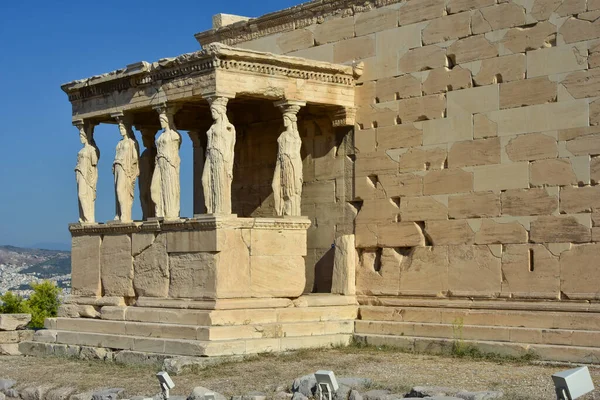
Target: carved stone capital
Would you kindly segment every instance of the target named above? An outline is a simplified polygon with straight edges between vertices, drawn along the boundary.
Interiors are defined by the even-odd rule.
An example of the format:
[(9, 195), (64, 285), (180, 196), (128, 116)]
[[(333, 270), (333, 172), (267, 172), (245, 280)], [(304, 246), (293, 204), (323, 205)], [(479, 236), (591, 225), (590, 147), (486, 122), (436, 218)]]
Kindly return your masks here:
[(284, 115), (287, 114), (292, 114), (296, 115), (302, 107), (306, 105), (306, 101), (292, 100), (281, 100), (275, 102), (274, 105), (280, 109)]
[(201, 93), (202, 97), (207, 100), (209, 104), (213, 102), (214, 100), (219, 98), (232, 99), (236, 97), (236, 92), (230, 91), (211, 91), (213, 92), (209, 92)]
[(170, 116), (174, 116), (181, 107), (181, 105), (166, 103), (162, 103), (153, 107), (153, 109), (159, 113), (165, 113)]
[(330, 119), (331, 117), (333, 127), (352, 126), (355, 124), (356, 112), (356, 107), (345, 107), (343, 108), (339, 108), (334, 111), (330, 114)]

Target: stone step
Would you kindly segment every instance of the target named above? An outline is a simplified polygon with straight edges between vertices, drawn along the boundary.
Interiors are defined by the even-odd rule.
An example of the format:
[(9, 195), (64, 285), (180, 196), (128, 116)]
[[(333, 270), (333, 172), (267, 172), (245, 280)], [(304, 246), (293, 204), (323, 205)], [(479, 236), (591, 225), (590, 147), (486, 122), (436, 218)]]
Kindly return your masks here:
[(600, 331), (552, 329), (509, 327), (471, 325), (404, 322), (372, 321), (357, 320), (355, 326), (355, 334), (361, 334), (376, 335), (430, 337), (457, 340), (476, 340), (521, 343), (590, 347), (600, 347)]
[(292, 322), (307, 322), (353, 320), (357, 317), (358, 305), (344, 305), (342, 306), (290, 307), (286, 308), (254, 309), (212, 310), (169, 309), (131, 306), (127, 307), (105, 306), (101, 308), (101, 319), (108, 320), (155, 323), (167, 323), (183, 325), (204, 326), (235, 326), (255, 324), (283, 323)]
[[(584, 347), (503, 342), (476, 340), (463, 340), (462, 346), (471, 346), (478, 349), (484, 353), (495, 353), (503, 356), (520, 357), (530, 354), (537, 356), (540, 360), (594, 364), (598, 364), (600, 360), (600, 348), (594, 347)], [(374, 335), (368, 334), (354, 334), (355, 341), (374, 346), (388, 346), (403, 349), (407, 351), (424, 352), (438, 354), (451, 354), (456, 341), (451, 339), (407, 336)]]
[(308, 324), (304, 322), (260, 324), (233, 326), (198, 326), (162, 323), (151, 323), (124, 321), (118, 321), (83, 318), (57, 318), (49, 323), (50, 328), (62, 331), (95, 333), (170, 339), (199, 340), (221, 340), (254, 339), (288, 337), (309, 336), (335, 334), (353, 334), (354, 320), (313, 322)]
[(492, 326), (579, 330), (600, 330), (600, 312), (547, 311), (503, 310), (449, 308), (396, 306), (359, 306), (359, 319), (370, 321), (418, 322), (429, 323), (456, 324)]
[(293, 337), (212, 341), (207, 341), (131, 336), (126, 336), (115, 334), (80, 332), (73, 332), (57, 330), (43, 330), (34, 336), (34, 342), (72, 345), (153, 353), (174, 355), (207, 356), (238, 355), (292, 350), (302, 348), (324, 347), (334, 345), (348, 345), (352, 338), (352, 334), (339, 334)]

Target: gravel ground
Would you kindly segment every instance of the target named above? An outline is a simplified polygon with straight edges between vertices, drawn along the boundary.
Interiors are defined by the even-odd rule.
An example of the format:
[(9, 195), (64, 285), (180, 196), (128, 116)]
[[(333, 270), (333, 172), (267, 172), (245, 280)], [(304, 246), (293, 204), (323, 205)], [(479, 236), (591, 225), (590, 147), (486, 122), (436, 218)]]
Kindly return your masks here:
[[(273, 391), (275, 387), (283, 385), (289, 389), (294, 378), (322, 369), (332, 369), (340, 377), (367, 377), (374, 381), (373, 389), (389, 389), (396, 393), (406, 393), (412, 386), (423, 385), (447, 386), (468, 390), (503, 390), (507, 399), (555, 399), (551, 377), (553, 373), (573, 366), (501, 361), (496, 362), (446, 356), (416, 355), (384, 349), (351, 347), (346, 349), (306, 350), (277, 355), (261, 355), (244, 362), (224, 364), (202, 371), (174, 376), (176, 387), (171, 393), (175, 395), (188, 395), (194, 386), (203, 386), (226, 395), (241, 395), (251, 391)], [(12, 357), (0, 356), (0, 378), (11, 378), (18, 382), (17, 388), (33, 384), (57, 387), (75, 387), (81, 391), (111, 387), (126, 387), (126, 396), (151, 395), (158, 392), (158, 385), (154, 375), (156, 368), (144, 366), (124, 366), (107, 363), (54, 358)], [(594, 382), (600, 382), (600, 368), (590, 367)], [(581, 399), (600, 399), (600, 389), (595, 392)]]

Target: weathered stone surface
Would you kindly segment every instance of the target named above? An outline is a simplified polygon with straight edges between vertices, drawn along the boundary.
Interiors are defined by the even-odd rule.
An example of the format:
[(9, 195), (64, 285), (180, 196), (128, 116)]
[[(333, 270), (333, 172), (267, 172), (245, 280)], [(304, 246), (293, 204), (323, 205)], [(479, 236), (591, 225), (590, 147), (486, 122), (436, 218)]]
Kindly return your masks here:
[(504, 47), (515, 53), (524, 53), (524, 52), (541, 48), (551, 47), (556, 41), (556, 37), (557, 29), (555, 25), (547, 21), (541, 22), (531, 27), (519, 27), (510, 29), (503, 38), (502, 42)]
[(462, 245), (448, 247), (448, 280), (449, 290), (453, 292), (465, 292), (496, 293), (500, 292), (502, 279), (501, 272), (501, 259), (493, 255), (488, 246)]
[(76, 236), (72, 238), (71, 258), (72, 268), (72, 293), (76, 295), (89, 296), (97, 296), (101, 295), (100, 260), (100, 250), (101, 238), (98, 234), (91, 236)]
[(450, 196), (448, 200), (449, 206), (449, 216), (456, 219), (465, 218), (495, 217), (500, 215), (500, 196), (492, 192), (475, 192), (456, 196)]
[(398, 295), (401, 266), (404, 260), (404, 255), (391, 248), (384, 248), (382, 249), (365, 249), (361, 251), (356, 276), (357, 294), (372, 295), (379, 295), (383, 294), (394, 295)]
[(600, 37), (600, 29), (598, 29), (600, 22), (599, 20), (592, 22), (577, 18), (571, 17), (563, 24), (559, 30), (559, 32), (563, 37), (566, 43), (572, 43), (596, 38)]
[(511, 161), (531, 161), (550, 158), (556, 158), (558, 155), (558, 148), (556, 139), (551, 136), (539, 133), (533, 133), (520, 135), (510, 140), (505, 149), (508, 156)]
[(465, 37), (470, 35), (470, 29), (471, 15), (468, 11), (463, 13), (445, 16), (432, 20), (423, 31), (423, 44), (429, 44), (441, 42), (453, 39)]
[(414, 249), (405, 263), (403, 263), (400, 278), (400, 292), (410, 294), (410, 293), (421, 294), (427, 293), (432, 294), (437, 294), (448, 290), (448, 254), (446, 246), (435, 246), (431, 247), (419, 247)]
[(486, 85), (488, 86), (477, 87), (456, 91), (449, 92), (447, 95), (448, 116), (453, 117), (466, 114), (470, 117), (470, 114), (482, 113), (499, 109), (499, 85)]
[(596, 126), (586, 126), (586, 127), (558, 130), (558, 141), (569, 141), (577, 138), (586, 136), (598, 133), (600, 133), (600, 127)]
[(473, 116), (473, 135), (475, 139), (493, 137), (497, 136), (497, 124), (489, 119), (486, 115), (482, 114), (477, 114)]
[(425, 243), (425, 238), (421, 229), (415, 222), (399, 222), (395, 223), (381, 224), (377, 226), (377, 245), (381, 247), (408, 247), (423, 246)]
[(451, 118), (445, 118), (428, 121), (423, 122), (423, 145), (429, 145), (438, 144), (458, 141), (469, 140), (473, 139), (473, 128), (472, 117), (467, 114), (461, 114), (456, 117), (454, 113)]
[(593, 126), (596, 126), (600, 124), (600, 100), (592, 101), (589, 105), (589, 124)]
[(600, 244), (588, 244), (586, 245), (578, 245), (574, 246), (569, 250), (562, 253), (560, 257), (561, 279), (561, 291), (568, 295), (585, 293), (596, 297), (600, 294), (600, 276), (597, 272), (597, 260), (600, 253)]
[(445, 0), (425, 0), (418, 3), (412, 2), (408, 2), (403, 4), (399, 11), (399, 25), (402, 26), (412, 24), (417, 22), (431, 20), (443, 16), (445, 8)]
[(447, 153), (446, 149), (435, 146), (437, 147), (414, 147), (410, 149), (405, 153), (401, 154), (398, 159), (399, 172), (425, 171), (426, 170), (438, 170), (443, 168), (446, 161)]
[(468, 69), (464, 69), (460, 67), (456, 67), (452, 69), (444, 67), (431, 70), (427, 78), (423, 84), (423, 94), (430, 94), (441, 93), (449, 91), (463, 89), (472, 87), (472, 80), (471, 73)]
[(474, 9), (478, 9), (496, 4), (494, 0), (448, 0), (447, 3), (447, 10), (449, 14), (454, 14), (459, 12), (466, 11)]
[(0, 392), (5, 393), (7, 390), (12, 388), (17, 383), (15, 380), (7, 379), (0, 379)]
[(591, 182), (592, 184), (596, 184), (600, 183), (600, 157), (596, 157), (591, 159), (590, 164), (590, 172)]
[(175, 298), (191, 298), (214, 297), (216, 294), (216, 262), (214, 254), (206, 253), (179, 253), (169, 255), (170, 282), (169, 291), (169, 296)]
[(402, 197), (400, 205), (400, 213), (402, 221), (421, 221), (441, 219), (447, 219), (448, 213), (447, 206), (438, 201), (434, 197), (426, 196), (421, 197)]
[(600, 68), (597, 68), (588, 70), (575, 72), (568, 75), (561, 83), (574, 98), (596, 97), (600, 96)]
[(460, 399), (465, 400), (485, 400), (500, 399), (504, 397), (504, 393), (500, 391), (483, 391), (475, 392), (463, 391), (459, 391), (455, 396)]
[(475, 36), (471, 36), (463, 39), (460, 39), (447, 48), (447, 55), (453, 62), (453, 64), (458, 64), (476, 60), (482, 60), (488, 58), (495, 57), (499, 54), (497, 48), (492, 44), (482, 35)]
[(355, 246), (355, 239), (354, 235), (344, 235), (337, 238), (334, 243), (335, 247), (332, 283), (331, 293), (346, 295), (354, 295), (356, 292), (356, 285), (355, 281), (357, 258)]
[(453, 388), (448, 387), (434, 386), (414, 386), (406, 396), (408, 398), (424, 398), (438, 396), (452, 396), (459, 392), (458, 390)]
[(376, 97), (379, 102), (384, 102), (402, 99), (412, 97), (416, 97), (421, 95), (421, 82), (413, 76), (409, 74), (405, 74), (397, 77), (384, 78), (377, 81), (376, 86)]
[(589, 212), (600, 210), (600, 186), (590, 186), (586, 187), (565, 187), (561, 189), (560, 196), (560, 209), (561, 213), (570, 214)]
[(520, 81), (500, 84), (500, 109), (519, 107), (537, 104), (542, 104), (550, 102), (555, 102), (557, 99), (557, 84), (551, 81), (546, 77), (538, 77), (540, 78), (527, 79)]
[(474, 232), (466, 220), (451, 220), (441, 221), (426, 221), (425, 228), (425, 232), (434, 246), (443, 245), (472, 244), (474, 240)]
[(422, 130), (416, 127), (412, 124), (406, 124), (402, 125), (395, 125), (376, 129), (376, 140), (377, 148), (381, 150), (419, 146), (422, 144), (423, 136)]
[(20, 391), (20, 395), (21, 399), (26, 400), (40, 400), (44, 399), (46, 394), (52, 387), (48, 385), (43, 385), (41, 386), (29, 386), (21, 390)]
[(375, 199), (364, 202), (356, 218), (356, 223), (380, 223), (395, 222), (397, 219), (398, 209), (398, 205), (396, 204), (388, 198), (383, 198), (379, 199)]
[(106, 235), (103, 240), (100, 251), (101, 261), (101, 276), (104, 295), (109, 296), (134, 297), (135, 293), (133, 286), (133, 263), (131, 237), (127, 235), (117, 235), (119, 236)]
[(531, 223), (530, 236), (530, 241), (536, 243), (583, 243), (591, 241), (591, 231), (590, 227), (583, 225), (573, 216), (541, 216)]
[(526, 243), (528, 240), (528, 234), (526, 229), (518, 222), (499, 222), (489, 219), (483, 219), (480, 228), (475, 235), (475, 244), (499, 244)]
[(600, 133), (595, 135), (590, 135), (577, 138), (573, 140), (567, 141), (566, 146), (567, 150), (574, 155), (596, 155), (600, 154)]
[(474, 167), (474, 191), (500, 190), (524, 188), (529, 187), (529, 165), (525, 162), (520, 163), (504, 164)]
[(497, 83), (507, 82), (525, 79), (526, 65), (526, 58), (525, 54), (515, 54), (492, 58), (485, 59), (480, 62), (480, 66), (478, 72), (474, 73), (473, 79), (475, 84), (482, 86)]
[(398, 64), (399, 72), (404, 73), (409, 73), (449, 66), (446, 56), (446, 51), (445, 49), (435, 45), (430, 45), (428, 46), (420, 47), (407, 51), (400, 59)]
[(568, 159), (549, 159), (545, 160), (539, 160), (530, 164), (530, 181), (532, 186), (553, 185), (557, 185), (561, 186), (577, 184), (577, 179), (570, 160)]
[(392, 10), (385, 8), (379, 8), (371, 11), (360, 13), (355, 16), (355, 30), (356, 36), (361, 36), (380, 31), (397, 27), (398, 25), (398, 14), (396, 10)]
[[(250, 262), (251, 267), (250, 278), (250, 289), (253, 297), (289, 297), (291, 298), (299, 296), (303, 293), (305, 285), (305, 264), (304, 257), (298, 255), (294, 256), (289, 255), (285, 256), (252, 256)], [(277, 279), (273, 279), (272, 271), (278, 269)], [(233, 263), (236, 258), (233, 254), (230, 263)], [(244, 293), (245, 289), (241, 289), (241, 293)]]
[(465, 171), (459, 168), (452, 169), (445, 169), (437, 171), (431, 171), (423, 178), (423, 195), (434, 195), (467, 192), (471, 192), (473, 189), (473, 173)]
[(573, 45), (574, 46), (561, 46), (535, 50), (527, 52), (527, 77), (530, 78), (580, 70), (587, 68), (587, 53), (584, 48)]
[(502, 193), (501, 198), (503, 215), (517, 216), (546, 215), (552, 214), (557, 210), (559, 200), (557, 195), (551, 195), (545, 188), (533, 188), (527, 189), (508, 190)]
[(501, 148), (499, 138), (491, 138), (487, 139), (483, 139), (454, 143), (449, 151), (448, 158), (448, 165), (450, 168), (457, 167), (471, 166), (491, 164), (499, 164), (501, 160), (501, 156), (500, 152)]
[(214, 393), (214, 396), (215, 400), (226, 400), (225, 396), (217, 392), (215, 392), (211, 390), (204, 387), (195, 387), (192, 391), (192, 393), (188, 396), (187, 400), (205, 400), (205, 395), (210, 392)]
[(364, 59), (375, 56), (376, 52), (376, 44), (374, 35), (369, 35), (348, 39), (335, 43), (333, 50), (334, 63), (343, 63), (351, 61)]
[(481, 11), (484, 17), (489, 23), (493, 30), (503, 29), (526, 24), (525, 8), (515, 3), (510, 2), (490, 7), (482, 8)]
[(154, 233), (137, 233), (133, 235), (132, 242), (135, 249), (137, 247), (135, 242), (152, 239), (152, 242), (148, 246), (133, 253), (134, 257), (133, 265), (134, 269), (134, 274), (133, 285), (137, 296), (154, 297), (167, 297), (169, 289), (169, 277), (168, 258), (166, 246), (166, 240), (167, 236), (164, 232), (155, 237)]
[(398, 105), (399, 109), (398, 114), (401, 123), (406, 124), (404, 123), (441, 118), (445, 117), (446, 105), (446, 100), (443, 94), (433, 95), (406, 99), (398, 101)]
[(314, 36), (315, 44), (320, 45), (327, 43), (340, 41), (346, 39), (353, 38), (355, 35), (354, 18), (350, 17), (344, 18), (333, 18), (315, 26)]
[(525, 294), (548, 293), (557, 295), (560, 289), (560, 269), (558, 257), (551, 254), (544, 245), (537, 245), (516, 244), (505, 246), (502, 255), (502, 269), (503, 275), (502, 292), (507, 293), (518, 293)]
[(55, 388), (50, 390), (46, 393), (45, 400), (69, 400), (71, 395), (72, 395), (76, 392), (76, 388), (70, 387), (58, 387), (60, 388)]
[(12, 331), (20, 329), (24, 329), (31, 320), (31, 314), (0, 314), (0, 331)]
[[(0, 355), (15, 356), (21, 355), (20, 346), (22, 345), (16, 343), (4, 344), (0, 343)], [(27, 343), (29, 342), (24, 342)]]

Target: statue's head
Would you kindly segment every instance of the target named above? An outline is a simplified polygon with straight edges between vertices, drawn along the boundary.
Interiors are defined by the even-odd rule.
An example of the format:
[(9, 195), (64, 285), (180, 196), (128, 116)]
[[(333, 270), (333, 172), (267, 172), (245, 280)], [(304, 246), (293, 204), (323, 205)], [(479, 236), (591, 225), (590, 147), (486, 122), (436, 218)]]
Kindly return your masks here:
[(209, 100), (210, 104), (211, 115), (214, 121), (226, 117), (228, 98), (222, 97), (218, 97), (211, 100)]
[(87, 121), (77, 121), (75, 124), (79, 131), (79, 136), (80, 140), (83, 145), (94, 144), (93, 134), (95, 125)]
[(167, 113), (166, 108), (164, 108), (160, 110), (159, 115), (159, 119), (160, 125), (163, 130), (167, 130), (170, 128), (169, 123), (169, 117)]
[(285, 113), (283, 117), (284, 125), (285, 128), (293, 127), (295, 126), (297, 122), (297, 118), (296, 114), (292, 113)]
[(118, 124), (119, 128), (119, 131), (122, 137), (124, 138), (128, 136), (128, 133), (127, 128), (125, 124), (121, 119)]

